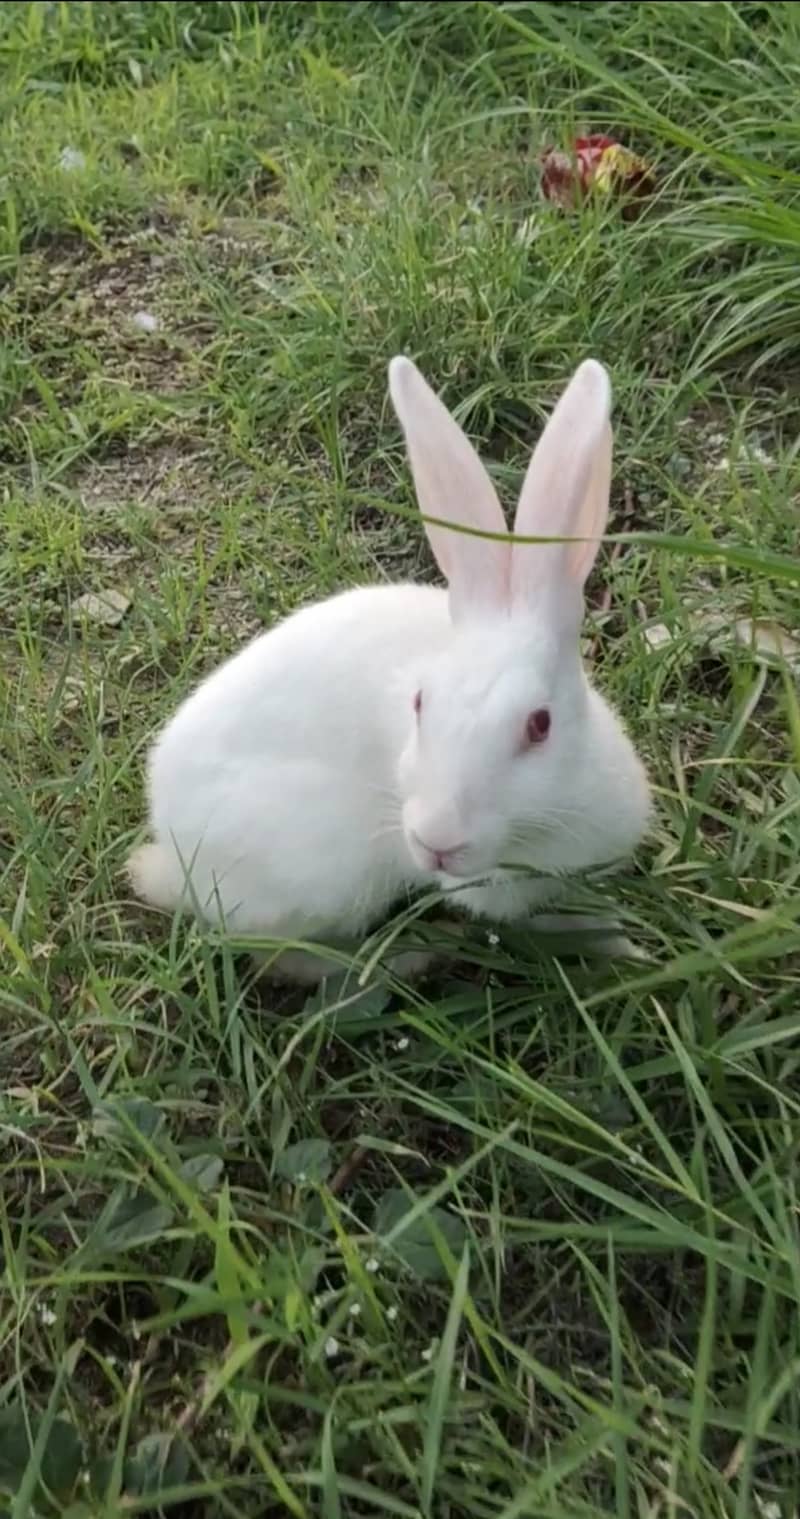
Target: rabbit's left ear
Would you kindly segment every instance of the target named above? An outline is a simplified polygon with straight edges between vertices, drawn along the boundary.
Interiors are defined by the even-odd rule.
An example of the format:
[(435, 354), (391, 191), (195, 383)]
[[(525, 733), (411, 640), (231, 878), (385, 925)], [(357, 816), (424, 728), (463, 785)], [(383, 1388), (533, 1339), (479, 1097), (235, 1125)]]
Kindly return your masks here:
[(545, 596), (556, 610), (561, 607), (566, 617), (580, 611), (583, 585), (595, 561), (608, 519), (612, 453), (612, 433), (610, 424), (611, 392), (607, 371), (593, 359), (581, 364), (556, 406), (535, 449), (524, 481), (515, 520), (515, 536), (558, 538), (566, 541), (548, 544), (515, 544), (512, 552), (511, 585), (512, 601), (539, 605)]
[[(437, 561), (448, 582), (451, 614), (455, 621), (507, 608), (512, 554), (505, 520), (492, 482), (465, 434), (409, 358), (395, 357), (389, 367), (389, 384), (393, 405), (404, 432), (419, 505), (424, 518), (438, 518), (443, 525), (426, 520), (426, 532)], [(487, 534), (503, 535), (506, 541), (476, 535)], [(474, 531), (466, 533), (456, 531), (461, 526)]]

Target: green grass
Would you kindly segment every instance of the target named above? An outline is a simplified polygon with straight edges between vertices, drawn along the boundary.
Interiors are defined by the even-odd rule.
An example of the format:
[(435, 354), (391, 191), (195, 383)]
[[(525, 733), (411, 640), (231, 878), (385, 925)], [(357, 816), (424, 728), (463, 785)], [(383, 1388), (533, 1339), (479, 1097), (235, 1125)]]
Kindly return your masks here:
[[(800, 723), (795, 671), (765, 651), (776, 629), (797, 631), (798, 347), (800, 340), (800, 13), (793, 4), (582, 3), (115, 4), (6, 4), (0, 11), (0, 692), (0, 999), (4, 1013), (0, 1219), (0, 1506), (9, 1515), (401, 1516), (407, 1519), (790, 1519), (800, 1505), (800, 1252), (798, 1248)], [(448, 968), (433, 986), (280, 996), (253, 985), (234, 949), (147, 914), (128, 899), (120, 866), (142, 822), (142, 760), (149, 735), (203, 671), (296, 603), (357, 580), (431, 574), (384, 381), (389, 356), (411, 351), (480, 443), (510, 500), (545, 411), (579, 358), (594, 352), (614, 374), (617, 436), (612, 550), (591, 594), (596, 677), (620, 705), (650, 763), (660, 802), (655, 836), (634, 867), (603, 884), (642, 960), (558, 957), (519, 926), (498, 943), (464, 924), (447, 933)], [(658, 196), (636, 222), (603, 203), (568, 217), (540, 202), (536, 155), (582, 126), (613, 129), (658, 165)], [(120, 626), (104, 629), (71, 614), (78, 596), (111, 587), (132, 600)], [(143, 309), (160, 319), (150, 334), (132, 320)]]

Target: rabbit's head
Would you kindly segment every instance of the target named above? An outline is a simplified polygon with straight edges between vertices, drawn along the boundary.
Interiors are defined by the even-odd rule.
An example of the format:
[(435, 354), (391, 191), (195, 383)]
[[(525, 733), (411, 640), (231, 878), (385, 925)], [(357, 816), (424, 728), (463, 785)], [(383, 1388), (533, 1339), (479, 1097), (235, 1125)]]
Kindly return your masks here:
[[(431, 546), (448, 583), (453, 638), (446, 650), (414, 672), (408, 740), (398, 764), (405, 839), (418, 867), (453, 878), (482, 875), (502, 865), (540, 854), (550, 860), (563, 858), (565, 870), (596, 859), (599, 845), (591, 813), (616, 808), (621, 854), (638, 838), (647, 809), (646, 781), (625, 733), (585, 677), (580, 650), (584, 582), (595, 560), (607, 521), (611, 467), (610, 384), (604, 367), (591, 359), (580, 365), (547, 424), (530, 462), (510, 537), (494, 487), (467, 438), (411, 362), (399, 356), (390, 365), (390, 391), (406, 440), (418, 497)], [(610, 835), (608, 859), (616, 857), (612, 818), (596, 819)], [(631, 793), (639, 787), (638, 812)]]

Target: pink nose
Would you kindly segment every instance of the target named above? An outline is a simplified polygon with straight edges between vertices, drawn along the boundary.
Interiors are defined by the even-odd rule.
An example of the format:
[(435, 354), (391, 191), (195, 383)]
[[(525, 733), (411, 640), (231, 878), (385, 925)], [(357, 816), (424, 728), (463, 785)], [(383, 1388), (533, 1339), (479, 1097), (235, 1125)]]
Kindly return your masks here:
[(415, 831), (413, 837), (417, 845), (432, 858), (435, 870), (445, 871), (449, 863), (466, 847), (462, 844), (442, 849), (427, 844)]

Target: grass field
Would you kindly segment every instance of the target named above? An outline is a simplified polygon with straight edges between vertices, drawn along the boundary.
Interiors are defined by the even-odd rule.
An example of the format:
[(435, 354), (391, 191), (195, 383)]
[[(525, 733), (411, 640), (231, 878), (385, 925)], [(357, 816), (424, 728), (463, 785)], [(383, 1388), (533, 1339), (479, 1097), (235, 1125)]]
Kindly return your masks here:
[[(798, 1248), (800, 849), (797, 542), (800, 315), (800, 8), (791, 4), (645, 3), (27, 4), (0, 7), (0, 690), (0, 961), (2, 965), (0, 1511), (7, 1515), (397, 1516), (402, 1519), (789, 1519), (800, 1511), (800, 1254)], [(592, 587), (591, 658), (647, 755), (658, 794), (658, 823), (638, 862), (604, 887), (641, 958), (555, 957), (522, 928), (495, 942), (476, 926), (452, 931), (447, 972), (423, 989), (377, 982), (364, 995), (277, 996), (256, 986), (235, 952), (131, 902), (120, 869), (143, 820), (142, 763), (148, 736), (204, 670), (297, 603), (355, 581), (432, 574), (384, 381), (389, 357), (411, 352), (481, 445), (509, 501), (545, 413), (576, 362), (591, 352), (610, 366), (616, 392), (615, 535)], [(614, 131), (657, 165), (658, 194), (636, 221), (601, 201), (567, 215), (539, 199), (537, 155), (583, 127)], [(79, 598), (114, 590), (130, 604), (114, 625), (83, 615)]]

